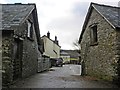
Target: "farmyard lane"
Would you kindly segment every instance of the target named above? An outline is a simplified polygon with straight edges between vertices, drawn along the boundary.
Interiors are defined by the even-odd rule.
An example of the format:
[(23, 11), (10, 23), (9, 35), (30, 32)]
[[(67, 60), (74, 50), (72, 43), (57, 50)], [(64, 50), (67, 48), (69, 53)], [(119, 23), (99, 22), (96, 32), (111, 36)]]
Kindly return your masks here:
[(11, 88), (113, 88), (117, 86), (111, 84), (107, 82), (100, 81), (94, 78), (86, 77), (81, 77), (80, 75), (81, 71), (80, 73), (81, 66), (79, 65), (65, 65), (62, 67), (54, 67), (49, 70), (51, 71), (47, 71), (45, 72), (39, 73), (30, 77), (20, 81), (11, 86)]

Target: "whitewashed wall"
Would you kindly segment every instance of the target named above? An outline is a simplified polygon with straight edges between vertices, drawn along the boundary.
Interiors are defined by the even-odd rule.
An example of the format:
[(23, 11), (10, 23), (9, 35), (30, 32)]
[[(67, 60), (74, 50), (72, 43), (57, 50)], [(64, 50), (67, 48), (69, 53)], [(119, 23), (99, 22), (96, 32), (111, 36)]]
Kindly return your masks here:
[[(59, 46), (56, 44), (50, 39), (45, 36), (42, 37), (42, 38), (44, 42), (44, 48), (45, 50), (44, 55), (49, 56), (51, 58), (59, 58), (60, 56), (60, 46)], [(56, 52), (56, 53), (55, 54), (55, 52)]]

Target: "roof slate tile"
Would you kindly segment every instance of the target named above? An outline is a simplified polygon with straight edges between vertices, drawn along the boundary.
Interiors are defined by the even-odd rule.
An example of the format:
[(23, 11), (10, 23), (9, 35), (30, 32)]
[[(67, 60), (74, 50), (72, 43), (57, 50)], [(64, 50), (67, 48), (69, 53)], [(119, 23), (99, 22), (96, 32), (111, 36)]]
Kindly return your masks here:
[(34, 8), (34, 5), (30, 4), (17, 4), (19, 5), (15, 4), (2, 4), (2, 29), (7, 29), (13, 26), (19, 25), (21, 22), (22, 24), (22, 22)]
[(100, 13), (101, 13), (101, 15), (107, 19), (112, 25), (116, 27), (120, 27), (120, 19), (119, 21), (120, 17), (120, 8), (118, 7), (109, 6), (105, 5), (95, 4), (93, 4), (93, 7), (97, 9), (96, 10)]

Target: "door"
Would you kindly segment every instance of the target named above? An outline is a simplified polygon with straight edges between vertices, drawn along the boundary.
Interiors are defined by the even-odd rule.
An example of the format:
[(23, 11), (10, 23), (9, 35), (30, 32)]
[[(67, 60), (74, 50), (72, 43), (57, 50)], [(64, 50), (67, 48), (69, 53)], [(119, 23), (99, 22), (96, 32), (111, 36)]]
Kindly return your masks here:
[(22, 58), (23, 46), (23, 42), (21, 40), (17, 39), (15, 39), (14, 48), (14, 55), (13, 68), (13, 80), (15, 80), (19, 78), (21, 78), (22, 74)]

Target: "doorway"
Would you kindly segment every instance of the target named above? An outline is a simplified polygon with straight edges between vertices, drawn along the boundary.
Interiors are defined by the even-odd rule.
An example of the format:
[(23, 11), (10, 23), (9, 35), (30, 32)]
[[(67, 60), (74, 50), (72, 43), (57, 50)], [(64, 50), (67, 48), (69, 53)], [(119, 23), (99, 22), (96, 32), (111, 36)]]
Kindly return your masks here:
[(14, 51), (13, 55), (14, 54), (13, 69), (13, 80), (17, 80), (17, 79), (22, 77), (22, 61), (23, 47), (23, 41), (19, 40), (20, 39), (15, 39), (13, 53)]

